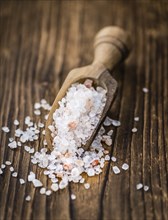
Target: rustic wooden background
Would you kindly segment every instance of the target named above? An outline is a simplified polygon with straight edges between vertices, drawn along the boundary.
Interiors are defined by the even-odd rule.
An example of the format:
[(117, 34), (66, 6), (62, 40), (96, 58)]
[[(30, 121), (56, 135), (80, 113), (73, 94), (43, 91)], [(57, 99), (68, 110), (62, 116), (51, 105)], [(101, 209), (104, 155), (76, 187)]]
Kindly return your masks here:
[[(11, 134), (5, 134), (0, 130), (1, 145), (0, 154), (0, 163), (10, 159), (21, 177), (25, 178), (30, 170), (34, 170), (40, 176), (42, 172), (30, 163), (30, 157), (22, 148), (12, 152), (7, 146), (9, 137), (14, 133), (13, 119), (18, 118), (23, 126), (23, 118), (28, 115), (33, 116), (33, 103), (44, 97), (52, 103), (66, 75), (72, 68), (92, 63), (93, 55), (92, 45), (94, 36), (98, 30), (107, 25), (118, 25), (130, 31), (134, 44), (134, 48), (124, 67), (114, 76), (119, 83), (119, 92), (111, 111), (112, 117), (120, 120), (122, 124), (115, 132), (113, 138), (114, 142), (110, 153), (118, 158), (118, 165), (127, 162), (130, 166), (129, 170), (118, 175), (114, 175), (111, 170), (112, 163), (107, 163), (101, 176), (87, 179), (91, 183), (91, 187), (87, 192), (82, 185), (70, 184), (68, 188), (53, 194), (49, 198), (39, 194), (39, 190), (33, 188), (31, 182), (21, 186), (17, 178), (12, 178), (8, 169), (0, 178), (0, 219), (33, 220), (53, 219), (63, 220), (70, 219), (74, 220), (84, 219), (91, 220), (102, 219), (111, 220), (162, 219), (167, 220), (168, 202), (168, 72), (168, 1), (122, 1), (118, 0), (108, 1), (29, 1), (0, 1), (0, 8), (0, 127), (7, 125), (11, 128)], [(149, 192), (136, 191), (136, 185), (140, 181), (150, 186)], [(78, 197), (75, 201), (69, 200), (72, 192)], [(24, 201), (27, 194), (32, 195), (32, 200), (28, 202)], [(136, 134), (132, 134), (131, 129), (135, 126), (139, 129)], [(148, 95), (142, 92), (143, 86), (149, 89)], [(133, 118), (139, 115), (140, 121), (135, 123)], [(47, 184), (47, 180), (41, 176), (43, 182)], [(36, 144), (36, 149), (40, 148), (40, 144)]]

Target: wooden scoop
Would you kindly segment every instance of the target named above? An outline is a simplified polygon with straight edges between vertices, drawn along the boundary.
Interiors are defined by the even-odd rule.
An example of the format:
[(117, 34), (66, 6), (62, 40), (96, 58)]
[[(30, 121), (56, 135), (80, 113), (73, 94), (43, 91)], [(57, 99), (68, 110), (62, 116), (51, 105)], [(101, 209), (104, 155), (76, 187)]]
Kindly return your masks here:
[(73, 83), (78, 82), (84, 82), (85, 79), (92, 79), (95, 85), (101, 86), (107, 90), (107, 100), (103, 112), (97, 125), (86, 144), (86, 145), (82, 147), (86, 150), (89, 148), (96, 135), (110, 108), (114, 99), (117, 89), (117, 83), (115, 79), (111, 75), (109, 71), (113, 71), (127, 56), (131, 48), (131, 43), (129, 34), (122, 29), (118, 27), (113, 26), (109, 26), (104, 28), (98, 32), (95, 38), (94, 45), (94, 59), (92, 64), (84, 67), (73, 69), (67, 76), (59, 92), (56, 97), (51, 109), (47, 120), (45, 129), (46, 131), (46, 139), (49, 149), (52, 150), (52, 141), (51, 132), (47, 127), (52, 124), (53, 120), (53, 114), (57, 108), (59, 108), (58, 102), (65, 96), (68, 89)]

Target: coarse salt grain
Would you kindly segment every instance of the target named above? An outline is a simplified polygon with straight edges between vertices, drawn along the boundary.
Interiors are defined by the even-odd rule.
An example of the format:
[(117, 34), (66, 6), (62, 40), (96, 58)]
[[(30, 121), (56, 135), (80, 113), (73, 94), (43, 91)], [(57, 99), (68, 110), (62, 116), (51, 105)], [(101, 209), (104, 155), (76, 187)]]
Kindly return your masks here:
[(114, 173), (117, 174), (121, 173), (120, 172), (120, 170), (117, 166), (113, 166), (112, 168)]
[(43, 185), (40, 180), (36, 179), (34, 179), (32, 180), (34, 187), (39, 187), (43, 186)]
[(28, 195), (29, 196), (26, 196), (25, 200), (28, 201), (32, 200), (30, 199), (32, 198)]
[(35, 173), (31, 171), (30, 170), (30, 174), (28, 176), (28, 181), (31, 182), (34, 180), (35, 180)]
[(14, 125), (18, 126), (19, 124), (19, 122), (16, 118), (14, 121)]
[(85, 189), (89, 189), (90, 188), (90, 184), (89, 183), (85, 183), (84, 185)]
[(110, 156), (108, 155), (105, 156), (105, 161), (109, 161), (110, 160)]
[(137, 121), (135, 122), (139, 121), (139, 117), (134, 117), (134, 121)]
[(113, 156), (112, 155), (111, 160), (114, 162), (118, 161), (117, 160), (117, 158)]
[(138, 132), (137, 131), (137, 128), (133, 128), (132, 131), (134, 133)]
[(51, 186), (51, 188), (53, 191), (57, 191), (59, 188), (58, 184), (57, 183), (53, 183)]
[(10, 167), (10, 171), (13, 172), (14, 171), (14, 167)]
[(112, 120), (112, 125), (116, 127), (117, 127), (121, 126), (121, 122), (117, 120)]
[(41, 108), (41, 104), (39, 103), (35, 103), (34, 105), (34, 109), (38, 109)]
[(38, 110), (34, 110), (34, 114), (38, 116), (41, 115), (41, 111), (37, 109)]
[(14, 141), (8, 144), (8, 146), (12, 149), (13, 149), (17, 148), (17, 144), (16, 141)]
[(71, 199), (74, 200), (76, 199), (76, 195), (72, 194), (71, 195)]
[(122, 166), (123, 171), (124, 170), (128, 170), (129, 169), (129, 165), (126, 163), (125, 162)]
[(144, 186), (144, 191), (148, 191), (149, 190), (149, 186), (145, 185)]
[(3, 174), (3, 171), (0, 167), (0, 174)]
[(25, 180), (21, 178), (20, 177), (19, 181), (21, 185), (25, 184)]
[(5, 164), (1, 164), (1, 169), (3, 169), (7, 166)]
[(12, 164), (10, 161), (5, 161), (5, 164), (9, 166)]
[(148, 89), (144, 87), (142, 90), (144, 93), (148, 93), (150, 91)]
[(4, 126), (3, 128), (2, 126), (2, 130), (6, 133), (8, 133), (10, 131), (9, 128)]
[(139, 190), (143, 188), (143, 184), (142, 183), (138, 183), (136, 186), (136, 189)]
[(46, 188), (42, 187), (40, 190), (40, 194), (45, 194), (46, 192)]
[(47, 190), (45, 194), (48, 196), (51, 195), (52, 191), (51, 190)]
[(18, 173), (17, 172), (13, 172), (12, 175), (13, 177), (17, 177), (18, 175)]

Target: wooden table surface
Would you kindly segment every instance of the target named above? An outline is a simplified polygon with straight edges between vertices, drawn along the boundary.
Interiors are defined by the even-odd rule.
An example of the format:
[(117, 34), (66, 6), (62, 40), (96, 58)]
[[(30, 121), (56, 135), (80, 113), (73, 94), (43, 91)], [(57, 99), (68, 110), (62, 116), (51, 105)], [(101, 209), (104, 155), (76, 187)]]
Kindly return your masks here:
[[(68, 219), (77, 220), (81, 219), (94, 220), (98, 219), (119, 220), (168, 219), (168, 108), (168, 28), (167, 24), (168, 18), (168, 3), (164, 1), (104, 1), (30, 1), (0, 1), (0, 56), (1, 60), (0, 67), (0, 127), (7, 125), (11, 130), (11, 134), (5, 134), (0, 129), (0, 160), (1, 164), (7, 160), (12, 161), (15, 169), (19, 174), (18, 178), (12, 178), (9, 169), (5, 170), (4, 174), (0, 176), (0, 219), (32, 220), (53, 219), (64, 220)], [(26, 178), (30, 170), (34, 171), (43, 182), (47, 185), (47, 180), (42, 173), (41, 169), (30, 163), (30, 155), (21, 148), (14, 151), (8, 148), (8, 138), (12, 136), (14, 132), (13, 120), (17, 118), (21, 123), (22, 128), (25, 116), (29, 115), (35, 120), (39, 119), (33, 115), (33, 104), (43, 98), (52, 103), (63, 81), (70, 69), (91, 63), (93, 58), (93, 39), (97, 31), (106, 25), (118, 25), (131, 32), (131, 37), (134, 43), (133, 51), (125, 64), (114, 76), (119, 84), (118, 95), (109, 114), (114, 118), (121, 120), (121, 126), (114, 131), (113, 142), (111, 149), (111, 155), (117, 156), (117, 164), (119, 168), (125, 161), (130, 165), (129, 170), (116, 175), (112, 172), (112, 162), (107, 163), (100, 176), (86, 179), (91, 185), (90, 190), (85, 190), (82, 184), (70, 184), (68, 188), (48, 196), (40, 195), (39, 190), (34, 188), (31, 183), (19, 184), (19, 177)], [(143, 183), (150, 187), (148, 192), (141, 190), (136, 190), (136, 183)], [(24, 197), (29, 193), (32, 198), (30, 202), (26, 202)], [(70, 197), (71, 192), (78, 196), (73, 202)], [(138, 132), (133, 134), (130, 129), (137, 126)], [(146, 94), (141, 91), (144, 86), (150, 91)], [(40, 143), (35, 143), (36, 151), (42, 147)], [(139, 122), (134, 122), (135, 115), (140, 118)]]

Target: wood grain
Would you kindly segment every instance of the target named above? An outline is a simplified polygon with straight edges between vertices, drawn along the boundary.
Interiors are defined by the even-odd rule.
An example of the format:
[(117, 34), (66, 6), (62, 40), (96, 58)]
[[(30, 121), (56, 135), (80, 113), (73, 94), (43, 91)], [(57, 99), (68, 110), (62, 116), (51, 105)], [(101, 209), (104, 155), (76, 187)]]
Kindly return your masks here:
[[(64, 1), (0, 1), (0, 127), (6, 125), (11, 128), (11, 134), (4, 134), (0, 129), (0, 164), (7, 160), (11, 160), (19, 174), (19, 178), (12, 178), (8, 169), (0, 177), (0, 219), (24, 219), (29, 220), (56, 219), (61, 220), (74, 219), (104, 219), (108, 220), (139, 219), (146, 219), (167, 220), (168, 200), (168, 70), (168, 31), (167, 27), (168, 13), (168, 5), (166, 1), (130, 1), (126, 3), (122, 1)], [(125, 161), (130, 165), (130, 169), (117, 176), (112, 173), (111, 168), (114, 163), (110, 162), (106, 164), (102, 174), (98, 177), (87, 178), (92, 187), (86, 191), (82, 185), (72, 184), (66, 189), (46, 197), (39, 194), (39, 190), (34, 188), (29, 182), (22, 186), (18, 182), (20, 177), (26, 178), (30, 170), (36, 172), (38, 177), (47, 185), (47, 180), (40, 169), (30, 163), (30, 157), (22, 148), (12, 151), (7, 146), (9, 137), (13, 135), (15, 127), (12, 121), (17, 118), (21, 123), (22, 128), (25, 116), (29, 115), (38, 121), (39, 117), (33, 115), (33, 104), (45, 97), (51, 104), (68, 72), (73, 68), (91, 63), (93, 55), (92, 40), (97, 31), (108, 25), (118, 25), (131, 32), (134, 43), (134, 50), (124, 66), (113, 75), (119, 84), (118, 94), (109, 114), (114, 118), (120, 119), (122, 126), (114, 130), (113, 143), (110, 153), (118, 158), (117, 163), (120, 167)], [(142, 190), (137, 191), (135, 185), (140, 182), (149, 185), (150, 189), (147, 193)], [(33, 198), (29, 203), (25, 201), (25, 197), (28, 193)], [(74, 193), (78, 198), (74, 201), (70, 200), (70, 193)], [(149, 88), (149, 93), (145, 94), (141, 91), (143, 87)], [(138, 132), (134, 134), (130, 131), (134, 127), (138, 127)], [(41, 149), (41, 142), (36, 142), (36, 150)], [(140, 122), (134, 122), (135, 115), (140, 117)]]

